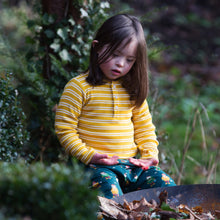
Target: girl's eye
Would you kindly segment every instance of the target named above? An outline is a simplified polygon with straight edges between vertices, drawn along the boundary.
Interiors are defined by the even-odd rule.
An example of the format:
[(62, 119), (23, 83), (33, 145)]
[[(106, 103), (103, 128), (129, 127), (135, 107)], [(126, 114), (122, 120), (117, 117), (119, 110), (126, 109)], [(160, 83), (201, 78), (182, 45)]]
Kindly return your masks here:
[(134, 61), (134, 59), (127, 59), (127, 62), (130, 63)]
[(118, 57), (120, 55), (116, 54), (111, 55), (114, 57)]

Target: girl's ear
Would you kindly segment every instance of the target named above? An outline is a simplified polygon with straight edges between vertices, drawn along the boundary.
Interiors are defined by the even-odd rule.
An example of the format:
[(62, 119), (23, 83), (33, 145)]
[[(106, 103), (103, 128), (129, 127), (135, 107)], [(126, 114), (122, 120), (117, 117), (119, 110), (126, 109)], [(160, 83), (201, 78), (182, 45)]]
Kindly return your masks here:
[(94, 48), (97, 43), (98, 45), (98, 41), (97, 40), (93, 40), (92, 43), (92, 47)]

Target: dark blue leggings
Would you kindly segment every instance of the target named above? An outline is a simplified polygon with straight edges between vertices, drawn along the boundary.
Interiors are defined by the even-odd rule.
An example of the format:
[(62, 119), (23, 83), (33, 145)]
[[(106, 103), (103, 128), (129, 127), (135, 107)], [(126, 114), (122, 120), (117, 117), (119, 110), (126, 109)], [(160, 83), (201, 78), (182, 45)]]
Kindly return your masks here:
[(104, 197), (111, 199), (113, 197), (122, 195), (126, 193), (138, 190), (152, 188), (157, 187), (170, 186), (174, 186), (176, 185), (171, 177), (168, 175), (157, 166), (152, 166), (147, 170), (143, 170), (143, 169), (132, 164), (128, 160), (120, 159), (119, 164), (110, 166), (104, 165), (95, 165), (93, 164), (89, 166), (89, 170), (92, 171), (92, 175), (91, 179), (93, 188), (97, 188), (100, 190)]

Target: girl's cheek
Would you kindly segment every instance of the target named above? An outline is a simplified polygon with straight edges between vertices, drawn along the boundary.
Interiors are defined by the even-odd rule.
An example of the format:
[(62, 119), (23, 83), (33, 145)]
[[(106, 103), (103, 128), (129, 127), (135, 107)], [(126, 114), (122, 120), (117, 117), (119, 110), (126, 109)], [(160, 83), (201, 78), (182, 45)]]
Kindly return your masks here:
[(132, 64), (130, 64), (128, 68), (129, 68), (129, 71), (131, 69), (134, 64), (133, 62)]

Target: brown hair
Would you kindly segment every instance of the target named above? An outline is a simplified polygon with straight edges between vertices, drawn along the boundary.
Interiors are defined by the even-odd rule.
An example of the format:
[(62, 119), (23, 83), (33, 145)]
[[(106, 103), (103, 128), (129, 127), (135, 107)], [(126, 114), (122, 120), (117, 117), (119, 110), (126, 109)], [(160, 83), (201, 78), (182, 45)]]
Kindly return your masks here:
[[(121, 78), (122, 86), (126, 89), (130, 96), (130, 100), (134, 101), (136, 106), (140, 106), (147, 97), (148, 89), (148, 81), (147, 58), (147, 50), (146, 43), (142, 26), (140, 22), (136, 17), (125, 14), (118, 14), (106, 20), (98, 30), (94, 39), (98, 41), (98, 43), (91, 46), (90, 55), (89, 76), (88, 74), (87, 81), (92, 85), (99, 85), (104, 84), (104, 75), (99, 67), (100, 64), (105, 62), (121, 44), (126, 38), (126, 45), (131, 41), (134, 36), (137, 40), (137, 49), (136, 60), (131, 69), (126, 75)], [(107, 44), (107, 48), (104, 52), (101, 57), (98, 57), (98, 52)]]

